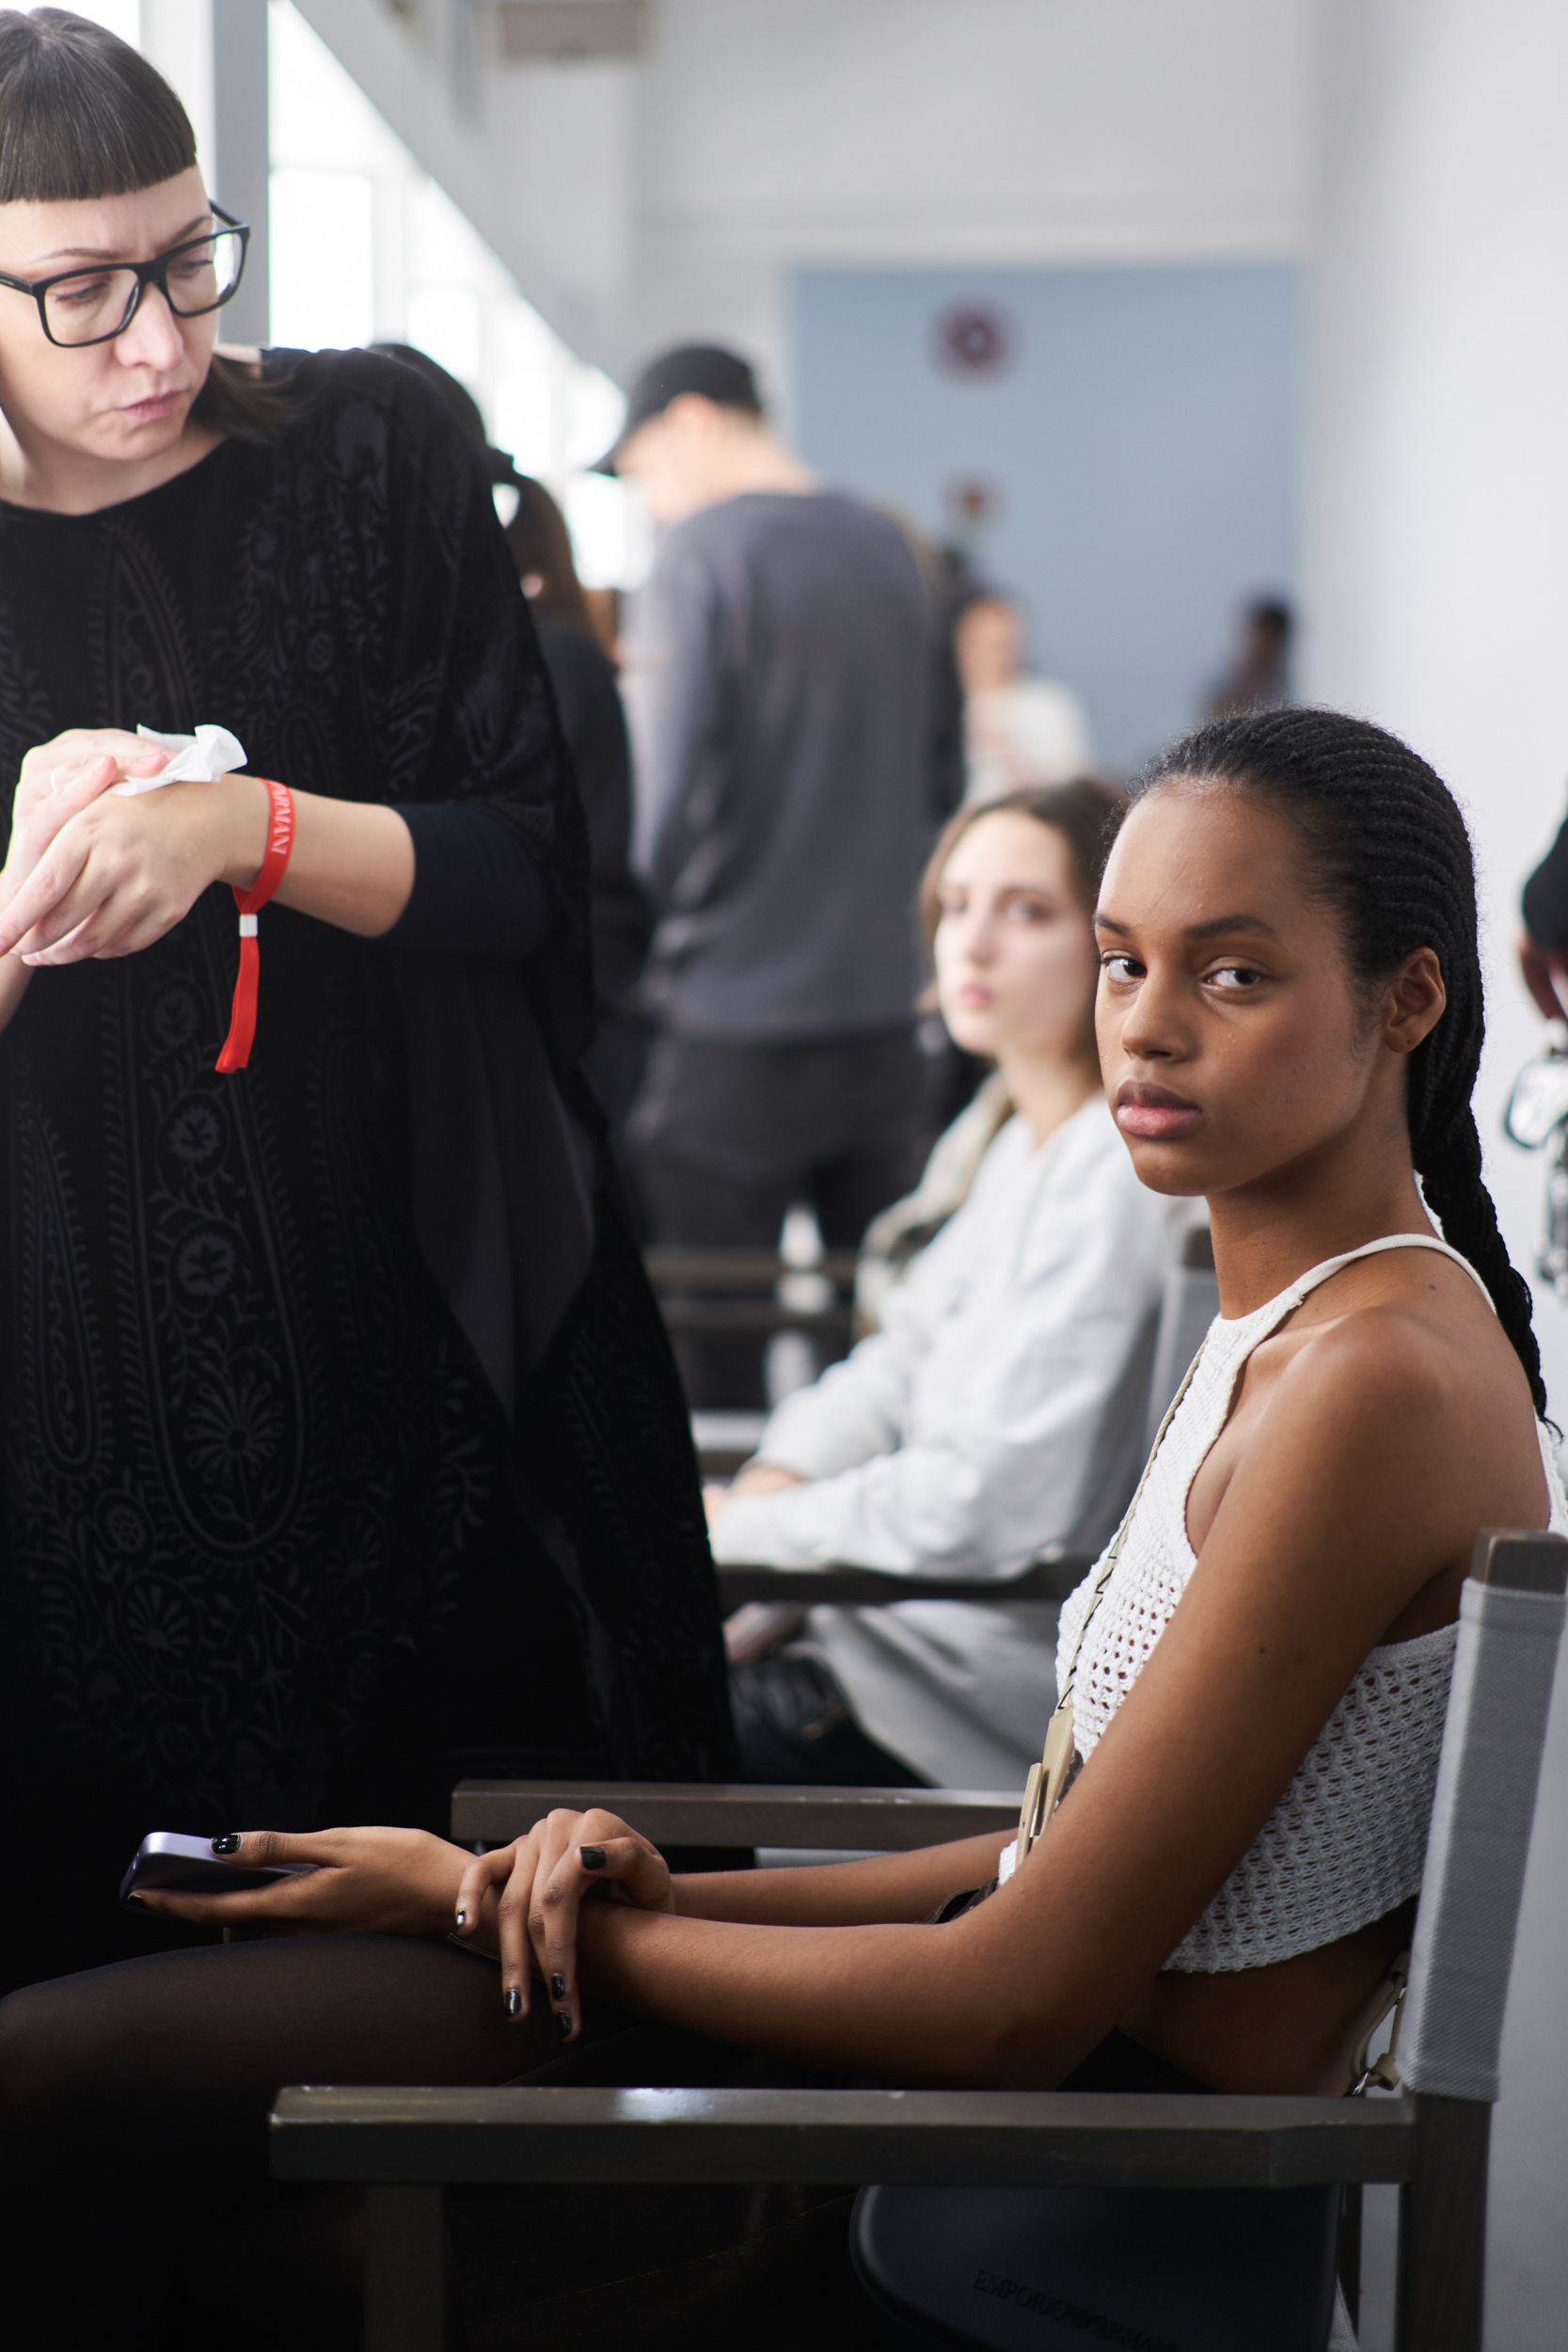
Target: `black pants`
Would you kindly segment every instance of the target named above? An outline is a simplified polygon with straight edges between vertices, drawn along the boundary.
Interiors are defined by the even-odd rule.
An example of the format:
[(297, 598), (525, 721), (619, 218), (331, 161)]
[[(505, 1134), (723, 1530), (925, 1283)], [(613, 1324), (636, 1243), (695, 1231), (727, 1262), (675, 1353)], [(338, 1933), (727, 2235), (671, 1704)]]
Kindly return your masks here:
[[(774, 1248), (786, 1210), (800, 1202), (813, 1207), (829, 1248), (854, 1248), (871, 1217), (911, 1186), (915, 1175), (927, 1075), (911, 1029), (889, 1035), (791, 1044), (731, 1043), (665, 1034), (656, 1043), (629, 1132), (639, 1187), (653, 1241), (687, 1247)], [(760, 1341), (708, 1341), (688, 1356), (688, 1377), (701, 1385), (693, 1404), (753, 1408), (763, 1404)]]
[(917, 1787), (928, 1785), (915, 1772), (877, 1742), (860, 1725), (837, 1679), (817, 1658), (787, 1650), (730, 1670), (731, 1704), (744, 1779), (760, 1785), (793, 1784), (831, 1787)]
[[(354, 2352), (360, 2343), (357, 2193), (276, 2186), (269, 2181), (266, 2116), (277, 2090), (290, 2083), (491, 2085), (511, 2081), (659, 2087), (842, 2087), (848, 2080), (594, 2005), (578, 2043), (560, 2051), (541, 1999), (518, 2025), (503, 2019), (498, 1969), (446, 1944), (405, 1937), (344, 1935), (240, 1944), (138, 1960), (29, 1987), (0, 2003), (0, 2285), (8, 2342), (62, 2352)], [(777, 2189), (728, 2184), (458, 2189), (449, 2201), (466, 2352), (687, 2352), (693, 2346), (742, 2344), (751, 2352), (870, 2352), (893, 2341), (857, 2287), (846, 2250), (850, 2188)], [(1063, 2087), (1077, 2090), (1202, 2090), (1176, 2068), (1113, 2033)]]

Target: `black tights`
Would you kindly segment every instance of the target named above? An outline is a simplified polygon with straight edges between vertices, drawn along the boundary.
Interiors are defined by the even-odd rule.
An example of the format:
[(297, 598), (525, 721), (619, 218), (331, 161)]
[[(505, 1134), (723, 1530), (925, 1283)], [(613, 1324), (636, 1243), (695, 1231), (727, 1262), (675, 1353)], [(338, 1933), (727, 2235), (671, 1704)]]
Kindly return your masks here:
[[(562, 2051), (544, 2004), (516, 2025), (502, 2016), (499, 1970), (445, 1944), (384, 1935), (279, 1939), (152, 1956), (30, 1986), (0, 2002), (0, 2312), (9, 2343), (71, 2352), (356, 2352), (360, 2341), (357, 2195), (274, 2186), (269, 2178), (266, 2117), (277, 2090), (291, 2083), (491, 2085), (516, 2080), (663, 2087), (823, 2085), (836, 2079), (597, 2005), (578, 2042)], [(688, 2352), (706, 2344), (744, 2344), (748, 2352), (869, 2352), (895, 2340), (861, 2295), (845, 2250), (849, 2192), (768, 2190), (728, 2185), (462, 2189), (449, 2200), (466, 2352)], [(1115, 2032), (1066, 2081), (1072, 2090), (1197, 2090), (1205, 2087)]]
[[(388, 1935), (281, 1939), (162, 1954), (33, 1985), (0, 2002), (0, 2297), (9, 2340), (59, 2352), (268, 2346), (343, 2352), (360, 2343), (356, 2194), (275, 2187), (269, 2180), (266, 2113), (287, 2083), (492, 2085), (516, 2079), (685, 2085), (811, 2077), (610, 2010), (592, 2013), (578, 2044), (562, 2051), (541, 1998), (528, 2020), (504, 2019), (497, 1969), (447, 1945)], [(664, 2344), (640, 2275), (634, 2300), (649, 2309), (648, 2331), (595, 2309), (619, 2280), (677, 2264), (696, 2276), (759, 2231), (813, 2229), (811, 2198), (779, 2201), (744, 2188), (464, 2191), (451, 2203), (471, 2351), (511, 2344), (521, 2306), (564, 2296), (562, 2343)], [(828, 2291), (855, 2295), (840, 2252), (827, 2249)], [(854, 2317), (847, 2343), (877, 2342), (869, 2312)], [(779, 2262), (792, 2278), (801, 2267), (798, 2244)], [(553, 2327), (527, 2340), (556, 2342)]]
[(273, 2246), (297, 2275), (289, 2282), (290, 2326), (258, 2333), (256, 2341), (352, 2344), (355, 2304), (351, 2200), (273, 2190), (269, 2180), (266, 2116), (277, 2089), (295, 2082), (493, 2084), (526, 2072), (544, 2046), (538, 2022), (506, 2023), (494, 1967), (443, 1945), (400, 1937), (272, 1939), (151, 1956), (26, 1987), (0, 2003), (0, 2189), (8, 2238), (4, 2299), (38, 2312), (34, 2342), (73, 2345), (182, 2343), (176, 2307), (205, 2312), (206, 2342), (249, 2343), (245, 2323), (268, 2302)]

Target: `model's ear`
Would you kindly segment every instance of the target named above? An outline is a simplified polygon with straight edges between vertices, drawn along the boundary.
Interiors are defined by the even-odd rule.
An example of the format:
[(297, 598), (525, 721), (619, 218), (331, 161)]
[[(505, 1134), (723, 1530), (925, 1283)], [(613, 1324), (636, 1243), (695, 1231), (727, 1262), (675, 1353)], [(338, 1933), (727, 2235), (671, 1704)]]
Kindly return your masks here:
[(1386, 1044), (1396, 1053), (1410, 1054), (1430, 1035), (1446, 1008), (1447, 996), (1439, 958), (1433, 949), (1422, 946), (1406, 958), (1388, 983), (1382, 1033)]

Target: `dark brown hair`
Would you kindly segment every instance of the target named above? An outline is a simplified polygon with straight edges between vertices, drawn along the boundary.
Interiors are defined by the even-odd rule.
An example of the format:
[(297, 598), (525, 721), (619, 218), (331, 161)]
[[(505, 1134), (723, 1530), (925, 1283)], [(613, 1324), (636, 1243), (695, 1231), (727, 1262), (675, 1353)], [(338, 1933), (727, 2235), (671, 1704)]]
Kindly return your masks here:
[[(141, 54), (103, 27), (65, 9), (47, 8), (32, 13), (0, 9), (0, 203), (88, 201), (153, 187), (193, 167), (197, 160), (194, 133), (178, 95)], [(261, 383), (244, 363), (215, 356), (190, 414), (196, 421), (225, 436), (254, 441), (273, 438), (287, 414), (278, 386)]]
[(519, 473), (509, 454), (490, 444), (483, 413), (468, 388), (422, 350), (402, 343), (377, 342), (369, 348), (414, 370), (441, 395), (468, 442), (484, 457), (493, 486), (509, 486), (517, 492), (519, 505), (504, 532), (520, 580), (535, 578), (541, 584), (529, 599), (533, 608), (594, 635), (593, 620), (576, 569), (568, 530), (559, 505), (542, 483)]
[(999, 814), (1019, 814), (1058, 831), (1068, 847), (1076, 894), (1085, 917), (1093, 914), (1112, 842), (1130, 803), (1130, 795), (1119, 787), (1085, 777), (1061, 786), (1022, 787), (997, 798), (965, 803), (947, 823), (927, 866), (920, 888), (920, 912), (927, 950), (932, 949), (941, 914), (940, 887), (943, 871), (957, 846), (978, 820)]
[(518, 507), (505, 532), (521, 580), (535, 577), (542, 583), (531, 600), (536, 609), (593, 634), (593, 620), (576, 570), (568, 530), (559, 505), (545, 485), (530, 476), (513, 475), (511, 479), (518, 493)]

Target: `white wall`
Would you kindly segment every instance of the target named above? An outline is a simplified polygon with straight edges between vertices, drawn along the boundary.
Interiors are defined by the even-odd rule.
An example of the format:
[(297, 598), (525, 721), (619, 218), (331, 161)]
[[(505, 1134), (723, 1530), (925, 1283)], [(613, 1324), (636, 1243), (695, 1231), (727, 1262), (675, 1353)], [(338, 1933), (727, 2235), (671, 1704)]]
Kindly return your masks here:
[[(796, 445), (817, 471), (908, 516), (933, 538), (952, 537), (960, 485), (984, 484), (989, 513), (964, 534), (971, 560), (985, 578), (1022, 599), (1034, 664), (1069, 684), (1086, 705), (1096, 761), (1125, 774), (1194, 723), (1230, 649), (1237, 608), (1249, 596), (1296, 593), (1301, 270), (1291, 263), (1117, 264), (1109, 267), (810, 268), (796, 277)], [(997, 373), (956, 378), (933, 350), (935, 324), (951, 306), (992, 306), (1010, 323), (1010, 363)]]
[[(1492, 1039), (1478, 1107), (1510, 1246), (1527, 1266), (1539, 1241), (1541, 1167), (1497, 1137), (1501, 1103), (1513, 1070), (1537, 1042), (1539, 1026), (1514, 974), (1511, 946), (1519, 884), (1560, 817), (1568, 771), (1568, 13), (1554, 0), (1324, 0), (1323, 119), (1306, 508), (1308, 691), (1389, 723), (1432, 758), (1470, 811), (1485, 892)], [(1538, 1314), (1558, 1414), (1568, 1414), (1568, 1311), (1544, 1297)]]
[(786, 274), (807, 263), (980, 263), (1295, 258), (1303, 248), (1307, 222), (1310, 0), (662, 0), (642, 96), (641, 340), (645, 346), (692, 330), (733, 334), (786, 371)]
[(476, 99), (452, 67), (457, 0), (426, 7), (423, 33), (411, 33), (375, 0), (299, 0), (306, 14), (410, 150), (459, 203), (553, 325), (584, 355), (624, 374), (650, 347), (683, 337), (721, 336), (754, 351), (781, 392), (789, 377), (788, 279), (800, 264), (1292, 259), (1304, 249), (1308, 183), (1310, 0), (655, 0), (653, 42), (644, 61), (484, 67)]
[[(1513, 971), (1511, 941), (1519, 883), (1560, 816), (1568, 760), (1568, 13), (1558, 0), (1323, 0), (1323, 142), (1307, 523), (1310, 691), (1393, 725), (1430, 756), (1469, 807), (1485, 892), (1491, 1041), (1477, 1105), (1505, 1232), (1517, 1263), (1531, 1264), (1542, 1221), (1543, 1168), (1497, 1135), (1506, 1085), (1540, 1035)], [(1503, 2049), (1503, 2098), (1494, 2124), (1487, 2334), (1489, 2352), (1560, 2352), (1568, 2285), (1561, 2185), (1568, 2169), (1568, 1686), (1560, 1676)], [(1568, 1310), (1538, 1293), (1537, 1318), (1557, 1417), (1568, 1417)]]

